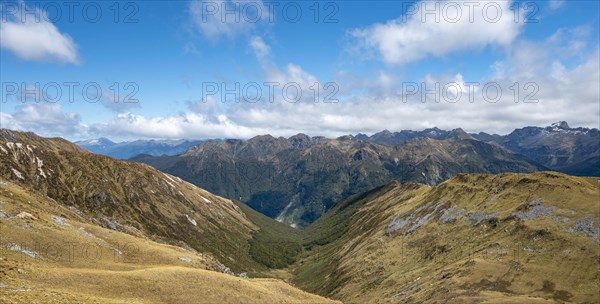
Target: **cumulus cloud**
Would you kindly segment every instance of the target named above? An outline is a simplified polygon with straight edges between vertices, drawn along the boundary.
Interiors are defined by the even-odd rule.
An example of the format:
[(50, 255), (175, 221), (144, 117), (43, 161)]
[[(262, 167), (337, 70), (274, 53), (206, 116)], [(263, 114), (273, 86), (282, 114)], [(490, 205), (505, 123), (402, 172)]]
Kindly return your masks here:
[[(138, 89), (137, 83), (130, 82), (120, 86), (119, 91), (115, 91), (114, 87), (110, 88), (95, 82), (84, 83), (77, 83), (73, 91), (68, 87), (55, 82), (48, 83), (44, 85), (37, 83), (20, 84), (11, 82), (4, 83), (6, 91), (4, 97), (6, 101), (45, 103), (60, 103), (85, 102), (91, 104), (99, 103), (107, 109), (113, 112), (118, 113), (141, 107), (134, 94)], [(84, 94), (80, 87), (89, 85), (92, 89)], [(119, 92), (128, 93), (124, 95), (118, 94)], [(95, 92), (99, 93), (96, 97)]]
[(219, 115), (216, 121), (212, 121), (203, 114), (194, 112), (189, 112), (173, 116), (158, 116), (150, 118), (130, 113), (125, 113), (119, 114), (112, 120), (106, 123), (96, 124), (91, 128), (91, 132), (98, 134), (111, 134), (111, 136), (129, 137), (160, 138), (216, 138), (220, 137), (235, 138), (246, 138), (251, 136), (258, 130), (251, 127), (239, 125), (232, 121), (225, 115)]
[(87, 126), (81, 123), (81, 118), (79, 114), (72, 112), (64, 112), (60, 104), (56, 103), (41, 103), (37, 104), (25, 104), (16, 107), (16, 111), (12, 114), (0, 112), (1, 120), (0, 127), (15, 130), (31, 131), (44, 136), (64, 136), (75, 137), (86, 133)]
[[(19, 8), (15, 14), (4, 14), (2, 22), (0, 22), (0, 46), (10, 51), (21, 59), (32, 61), (71, 63), (76, 64), (80, 62), (79, 56), (77, 50), (77, 46), (69, 35), (60, 32), (56, 26), (48, 20), (46, 12), (37, 8), (35, 10), (35, 16), (28, 14), (23, 14), (20, 12), (26, 9), (24, 2), (19, 2)], [(32, 11), (28, 7), (27, 11)]]
[[(512, 42), (503, 59), (489, 64), (490, 77), (480, 79), (470, 79), (459, 71), (437, 74), (426, 74), (411, 83), (419, 87), (417, 92), (408, 93), (403, 85), (407, 81), (391, 67), (368, 74), (353, 74), (347, 71), (338, 72), (332, 81), (338, 84), (340, 90), (334, 97), (340, 99), (338, 103), (315, 102), (311, 86), (318, 82), (324, 95), (323, 82), (296, 62), (278, 66), (271, 57), (271, 47), (259, 36), (251, 37), (249, 44), (262, 68), (262, 81), (280, 83), (273, 103), (265, 98), (253, 104), (242, 100), (224, 101), (219, 95), (199, 97), (197, 102), (189, 102), (184, 112), (173, 115), (146, 116), (132, 113), (117, 113), (111, 121), (84, 126), (77, 114), (62, 112), (59, 105), (36, 106), (30, 105), (19, 107), (14, 114), (2, 113), (2, 127), (34, 131), (45, 135), (51, 131), (73, 139), (78, 134), (127, 138), (248, 138), (258, 134), (271, 134), (275, 136), (288, 136), (301, 132), (313, 135), (337, 136), (347, 134), (378, 132), (382, 130), (422, 129), (435, 126), (445, 129), (460, 127), (470, 132), (508, 133), (515, 128), (530, 125), (544, 126), (559, 120), (566, 120), (573, 126), (598, 127), (599, 120), (600, 46), (587, 43), (590, 33), (584, 28), (558, 29), (547, 38), (540, 41), (530, 41), (520, 38)], [(303, 97), (299, 102), (289, 102), (281, 97), (281, 86), (287, 83), (298, 83), (302, 89)], [(498, 85), (503, 93), (495, 99), (494, 88), (487, 93), (482, 86), (488, 83)], [(437, 96), (423, 93), (423, 89), (436, 89)], [(443, 92), (446, 84), (453, 84), (447, 91)], [(529, 82), (535, 86), (525, 87)]]
[[(306, 93), (313, 91), (314, 92), (315, 83), (319, 83), (318, 78), (306, 71), (299, 65), (294, 63), (289, 63), (282, 67), (277, 66), (270, 57), (270, 47), (261, 37), (255, 36), (248, 43), (253, 50), (258, 61), (260, 62), (265, 81), (276, 84), (278, 88), (277, 93), (273, 100), (265, 99), (269, 101), (272, 101), (284, 99), (280, 91), (286, 86), (291, 87), (293, 86), (295, 91), (298, 87), (302, 96), (299, 100), (311, 100)], [(295, 97), (296, 91), (290, 92), (290, 97)]]
[[(511, 1), (484, 2), (420, 1), (410, 8), (405, 15), (385, 23), (377, 23), (367, 27), (353, 30), (350, 35), (357, 39), (358, 51), (381, 59), (388, 64), (398, 65), (421, 60), (430, 57), (442, 57), (451, 53), (493, 46), (508, 47), (518, 35), (523, 24), (523, 18), (516, 18), (520, 22), (515, 22), (515, 13), (510, 9)], [(428, 12), (433, 9), (435, 13)]]
[[(339, 73), (334, 81), (340, 86), (340, 102), (332, 104), (316, 102), (310, 97), (294, 104), (278, 98), (272, 103), (239, 103), (229, 108), (226, 114), (232, 124), (254, 128), (252, 134), (269, 133), (277, 135), (290, 135), (297, 131), (317, 135), (337, 136), (343, 134), (363, 132), (376, 132), (384, 128), (392, 130), (411, 129), (421, 129), (435, 126), (447, 129), (460, 127), (472, 132), (508, 133), (515, 128), (530, 125), (544, 126), (559, 120), (567, 120), (574, 126), (597, 127), (599, 120), (598, 114), (600, 97), (597, 88), (600, 78), (598, 45), (593, 52), (585, 52), (586, 47), (577, 46), (577, 51), (573, 51), (573, 45), (578, 45), (577, 41), (585, 41), (585, 31), (579, 28), (559, 30), (545, 40), (539, 41), (518, 40), (508, 52), (505, 59), (496, 62), (490, 66), (491, 77), (481, 79), (466, 79), (460, 72), (437, 75), (427, 74), (420, 79), (410, 83), (390, 71), (378, 71), (373, 75), (353, 75), (347, 72)], [(321, 81), (298, 65), (292, 63), (279, 68), (267, 58), (261, 58), (266, 81), (303, 83), (304, 93), (310, 92), (309, 84)], [(416, 85), (418, 92), (410, 93), (402, 85)], [(435, 90), (436, 94), (426, 94), (425, 90)], [(580, 62), (575, 65), (567, 65), (562, 62)], [(496, 93), (498, 87), (502, 94)]]
[[(575, 66), (569, 66), (552, 59), (545, 61), (544, 70), (549, 69), (547, 75), (528, 78), (517, 76), (493, 77), (484, 81), (470, 91), (468, 83), (475, 81), (460, 74), (425, 75), (415, 83), (431, 89), (440, 84), (437, 101), (432, 95), (423, 96), (421, 91), (411, 95), (402, 91), (401, 80), (393, 75), (383, 74), (371, 83), (375, 89), (380, 81), (391, 89), (384, 95), (358, 94), (334, 103), (313, 102), (308, 100), (292, 103), (277, 98), (273, 103), (266, 102), (252, 103), (242, 102), (230, 104), (209, 97), (206, 102), (190, 103), (186, 112), (174, 115), (145, 116), (131, 113), (120, 113), (108, 122), (95, 124), (88, 127), (81, 124), (78, 114), (60, 112), (57, 104), (42, 108), (36, 105), (23, 106), (14, 114), (1, 113), (2, 127), (33, 131), (46, 135), (50, 132), (70, 138), (86, 134), (90, 137), (106, 136), (113, 138), (246, 138), (261, 134), (271, 134), (275, 136), (288, 136), (302, 132), (312, 135), (339, 136), (344, 134), (373, 133), (383, 130), (422, 129), (435, 126), (445, 129), (462, 128), (469, 132), (485, 132), (505, 134), (518, 127), (530, 125), (544, 126), (559, 120), (566, 120), (573, 126), (598, 127), (599, 95), (596, 84), (600, 81), (599, 61), (600, 51), (596, 50)], [(482, 86), (486, 83), (498, 83), (504, 94), (492, 102), (492, 96), (485, 100)], [(533, 97), (538, 102), (523, 102), (531, 90), (524, 89), (524, 83), (534, 80), (538, 88)], [(457, 91), (452, 91), (445, 99), (441, 90), (448, 83), (456, 84)], [(520, 94), (516, 103), (514, 93), (511, 89), (515, 82), (520, 82)], [(287, 68), (282, 68), (280, 73), (286, 77), (304, 74), (299, 71), (289, 73)], [(508, 70), (516, 71), (515, 61), (507, 60), (505, 64)], [(450, 102), (459, 91), (462, 96), (457, 102)], [(495, 95), (492, 89), (488, 95)]]
[[(271, 102), (264, 100), (255, 103), (222, 101), (218, 95), (190, 104), (187, 112), (170, 116), (147, 117), (131, 114), (119, 114), (113, 121), (93, 126), (94, 133), (103, 134), (118, 134), (131, 137), (166, 137), (173, 138), (228, 137), (247, 138), (259, 134), (271, 134), (275, 136), (288, 136), (301, 132), (313, 135), (337, 136), (347, 134), (378, 132), (382, 130), (422, 129), (436, 126), (445, 129), (462, 128), (470, 132), (508, 133), (515, 128), (530, 125), (544, 126), (559, 120), (567, 120), (573, 126), (597, 127), (600, 96), (596, 86), (600, 81), (599, 45), (586, 53), (584, 47), (572, 52), (573, 41), (585, 41), (585, 31), (576, 28), (559, 30), (545, 40), (539, 41), (520, 40), (511, 47), (505, 58), (490, 65), (491, 76), (485, 79), (467, 79), (462, 73), (427, 74), (410, 83), (417, 86), (418, 92), (410, 93), (402, 86), (408, 83), (391, 70), (376, 71), (373, 75), (353, 75), (349, 72), (338, 73), (334, 80), (341, 89), (335, 97), (341, 100), (337, 103), (315, 102), (310, 87), (316, 82), (324, 85), (318, 78), (297, 64), (276, 65), (270, 58), (270, 52), (255, 54), (263, 67), (264, 81), (281, 83), (299, 83), (304, 95), (299, 102), (289, 102), (281, 97), (281, 91), (276, 91), (277, 97)], [(257, 38), (254, 43), (257, 49), (270, 50), (265, 41)], [(436, 94), (424, 94), (425, 89), (436, 90)], [(498, 86), (503, 93), (496, 98), (495, 90)], [(570, 33), (583, 33), (579, 37)]]

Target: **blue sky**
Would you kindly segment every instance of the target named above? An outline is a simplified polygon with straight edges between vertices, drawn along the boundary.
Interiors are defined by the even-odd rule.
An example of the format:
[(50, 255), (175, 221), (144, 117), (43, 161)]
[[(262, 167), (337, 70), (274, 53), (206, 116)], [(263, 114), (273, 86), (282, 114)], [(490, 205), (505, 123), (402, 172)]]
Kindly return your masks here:
[[(435, 126), (448, 129), (460, 127), (466, 130), (504, 133), (528, 125), (545, 125), (564, 119), (573, 126), (598, 127), (600, 122), (599, 1), (483, 1), (471, 7), (460, 1), (354, 1), (322, 2), (246, 1), (205, 1), (83, 2), (70, 8), (68, 2), (2, 1), (0, 77), (2, 84), (1, 127), (35, 132), (48, 136), (60, 136), (73, 140), (103, 136), (117, 140), (144, 138), (192, 138), (249, 137), (265, 133), (287, 136), (299, 133), (333, 136), (352, 133), (373, 133), (381, 130), (421, 129)], [(212, 83), (249, 89), (224, 100), (220, 94), (208, 94), (202, 90)], [(81, 88), (86, 85), (93, 91), (98, 84), (103, 94), (97, 102), (86, 101)], [(273, 102), (269, 102), (264, 82), (278, 82)], [(293, 99), (298, 88), (303, 94), (295, 103), (283, 97), (282, 89), (286, 84)], [(255, 95), (254, 83), (259, 85), (263, 96), (258, 102), (249, 102), (243, 97)], [(437, 96), (420, 94), (424, 89), (432, 89), (440, 86)], [(76, 83), (72, 103), (68, 97), (69, 87), (64, 83)], [(338, 103), (321, 102), (329, 92)], [(313, 102), (316, 86), (320, 89), (319, 102)], [(499, 87), (503, 96), (494, 99), (495, 90)], [(223, 14), (224, 4), (229, 7), (231, 14)], [(122, 103), (129, 93), (133, 102)], [(487, 84), (493, 84), (491, 91), (482, 89)], [(58, 88), (63, 94), (54, 99)], [(473, 101), (464, 96), (473, 93)], [(417, 85), (418, 92), (408, 92)]]

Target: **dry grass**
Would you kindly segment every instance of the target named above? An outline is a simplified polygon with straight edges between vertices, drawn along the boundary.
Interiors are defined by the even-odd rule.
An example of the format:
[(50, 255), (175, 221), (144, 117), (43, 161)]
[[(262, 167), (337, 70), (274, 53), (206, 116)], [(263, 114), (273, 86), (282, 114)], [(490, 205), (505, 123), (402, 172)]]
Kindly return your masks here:
[[(599, 181), (595, 178), (579, 178), (556, 173), (541, 172), (533, 174), (460, 175), (436, 187), (397, 184), (371, 197), (348, 219), (350, 226), (347, 232), (337, 240), (319, 247), (301, 259), (295, 269), (295, 283), (308, 290), (350, 303), (446, 302), (451, 303), (600, 303), (600, 245), (597, 239), (582, 232), (570, 230), (579, 219), (593, 219), (593, 229), (597, 230), (600, 223), (600, 202)], [(513, 214), (519, 211), (526, 212), (532, 208), (529, 203), (540, 198), (542, 207), (553, 207), (549, 213), (528, 219), (517, 218)], [(408, 225), (391, 234), (385, 233), (388, 226), (396, 216), (407, 218), (411, 217)], [(455, 206), (454, 212), (464, 208), (464, 214), (449, 222), (441, 223), (441, 214), (451, 206)], [(468, 217), (473, 213), (494, 215), (478, 223)], [(412, 225), (429, 214), (429, 219), (413, 231), (408, 231)], [(319, 272), (323, 267), (328, 267), (327, 273)]]
[[(276, 279), (246, 279), (214, 271), (219, 264), (211, 255), (198, 253), (192, 250), (160, 243), (100, 227), (53, 201), (13, 184), (0, 185), (0, 210), (9, 217), (0, 218), (1, 269), (0, 274), (0, 303), (224, 303), (329, 303), (333, 301), (302, 291)], [(36, 257), (31, 257), (15, 249), (15, 245), (35, 253)], [(32, 215), (37, 219), (22, 219), (15, 216), (24, 211)], [(66, 226), (51, 219), (52, 215), (66, 218)], [(179, 258), (188, 258), (191, 262), (184, 261)]]

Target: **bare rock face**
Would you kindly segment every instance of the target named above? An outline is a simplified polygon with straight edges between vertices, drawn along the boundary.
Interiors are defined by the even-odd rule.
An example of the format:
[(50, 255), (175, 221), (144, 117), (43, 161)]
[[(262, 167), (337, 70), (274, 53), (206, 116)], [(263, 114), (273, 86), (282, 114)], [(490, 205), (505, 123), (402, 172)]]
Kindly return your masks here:
[(37, 217), (28, 212), (22, 211), (14, 217), (17, 217), (15, 218), (24, 219), (37, 220)]

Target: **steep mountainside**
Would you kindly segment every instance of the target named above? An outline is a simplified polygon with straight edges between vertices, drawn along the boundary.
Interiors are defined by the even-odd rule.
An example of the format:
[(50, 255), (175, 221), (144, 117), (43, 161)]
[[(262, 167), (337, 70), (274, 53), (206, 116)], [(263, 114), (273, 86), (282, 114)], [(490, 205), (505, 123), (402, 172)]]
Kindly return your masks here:
[[(255, 235), (264, 235), (263, 229), (276, 229), (272, 234), (286, 234), (282, 227), (269, 226), (248, 217), (233, 201), (216, 196), (176, 177), (158, 171), (144, 164), (118, 161), (108, 157), (90, 153), (62, 139), (48, 139), (39, 137), (31, 133), (16, 132), (2, 129), (0, 133), (0, 176), (39, 192), (66, 206), (89, 217), (93, 224), (138, 236), (182, 246), (187, 246), (201, 252), (210, 252), (221, 262), (236, 272), (246, 272), (258, 275), (268, 270), (265, 264), (259, 262), (266, 254), (281, 255), (277, 252), (263, 252), (251, 249)], [(253, 253), (260, 254), (258, 258), (251, 257)]]
[(142, 154), (146, 154), (158, 156), (163, 155), (175, 155), (181, 153), (203, 141), (193, 140), (139, 140), (128, 142), (121, 142), (117, 143), (105, 138), (96, 139), (74, 142), (78, 145), (93, 153), (105, 155), (118, 159), (127, 159)]
[(294, 283), (306, 290), (329, 296), (347, 303), (387, 302), (412, 303), (553, 303), (557, 302), (596, 303), (600, 302), (600, 181), (596, 178), (580, 178), (553, 172), (540, 172), (529, 174), (471, 175), (461, 174), (435, 187), (413, 183), (402, 184), (395, 182), (368, 192), (345, 199), (305, 230), (304, 243), (308, 250), (294, 266)]
[(305, 226), (315, 220), (333, 206), (334, 202), (355, 193), (362, 192), (387, 183), (392, 180), (415, 181), (434, 185), (458, 173), (532, 172), (545, 168), (529, 161), (524, 157), (495, 146), (460, 136), (460, 132), (455, 132), (456, 138), (447, 140), (437, 140), (426, 138), (418, 138), (394, 147), (382, 145), (348, 136), (332, 139), (320, 137), (311, 137), (301, 134), (288, 138), (275, 138), (268, 135), (255, 137), (246, 141), (237, 140), (211, 141), (200, 144), (177, 156), (156, 157), (141, 155), (131, 160), (146, 163), (162, 171), (172, 174), (219, 195), (240, 200), (262, 213), (292, 225)]
[[(271, 279), (248, 279), (245, 275), (235, 276), (209, 253), (200, 253), (183, 244), (175, 246), (153, 241), (147, 238), (100, 227), (94, 217), (31, 189), (17, 181), (9, 181), (0, 177), (0, 302), (7, 303), (224, 303), (333, 303), (328, 300), (297, 289), (279, 280)], [(29, 147), (38, 153), (39, 147)], [(215, 204), (220, 204), (221, 200), (215, 200)]]
[(518, 129), (507, 135), (502, 136), (483, 133), (473, 134), (477, 139), (500, 146), (525, 156), (554, 170), (574, 175), (589, 176), (600, 176), (600, 129), (570, 128), (568, 124), (563, 121), (544, 128), (536, 127), (527, 127)]

